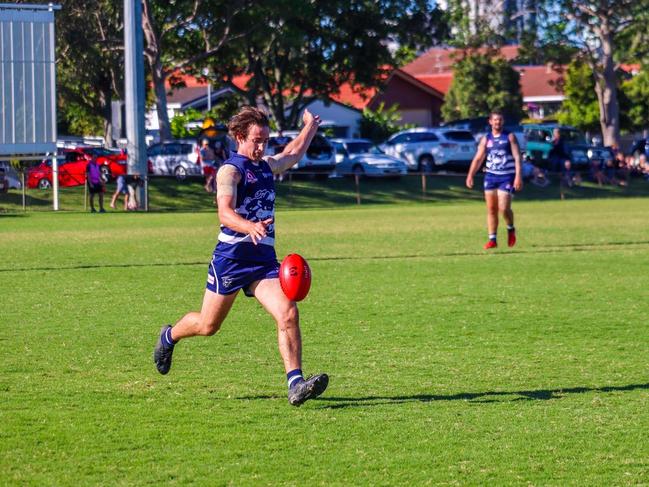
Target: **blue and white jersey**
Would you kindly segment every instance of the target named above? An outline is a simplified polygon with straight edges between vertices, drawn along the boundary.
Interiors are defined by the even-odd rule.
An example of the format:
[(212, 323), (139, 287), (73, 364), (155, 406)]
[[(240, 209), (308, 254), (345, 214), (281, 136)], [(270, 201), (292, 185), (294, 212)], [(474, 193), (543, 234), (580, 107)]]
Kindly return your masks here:
[[(234, 211), (240, 216), (247, 220), (254, 222), (262, 221), (274, 217), (275, 190), (273, 173), (267, 162), (263, 160), (255, 162), (237, 153), (233, 153), (223, 164), (229, 164), (235, 167), (241, 175), (241, 179), (237, 186), (237, 198)], [(276, 261), (276, 255), (274, 247), (274, 222), (267, 226), (267, 235), (256, 246), (249, 235), (237, 232), (223, 225), (220, 226), (220, 232), (214, 254), (223, 257), (252, 262), (261, 262)]]
[(495, 137), (491, 131), (486, 136), (486, 169), (489, 174), (502, 175), (516, 174), (515, 163), (509, 138), (509, 132), (504, 131), (499, 135)]

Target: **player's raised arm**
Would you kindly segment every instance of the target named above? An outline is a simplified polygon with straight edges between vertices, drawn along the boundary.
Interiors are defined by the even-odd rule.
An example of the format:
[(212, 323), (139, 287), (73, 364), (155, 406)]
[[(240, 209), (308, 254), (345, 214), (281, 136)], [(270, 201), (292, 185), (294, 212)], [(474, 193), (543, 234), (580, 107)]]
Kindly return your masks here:
[(486, 136), (483, 136), (479, 144), (475, 155), (470, 166), (467, 176), (466, 181), (466, 186), (471, 189), (473, 186), (473, 178), (476, 173), (483, 162), (486, 154)]
[(301, 160), (304, 155), (317, 131), (321, 121), (319, 116), (313, 114), (305, 109), (303, 115), (303, 119), (304, 125), (297, 137), (287, 144), (283, 151), (277, 155), (265, 158), (274, 173), (281, 173), (287, 170)]

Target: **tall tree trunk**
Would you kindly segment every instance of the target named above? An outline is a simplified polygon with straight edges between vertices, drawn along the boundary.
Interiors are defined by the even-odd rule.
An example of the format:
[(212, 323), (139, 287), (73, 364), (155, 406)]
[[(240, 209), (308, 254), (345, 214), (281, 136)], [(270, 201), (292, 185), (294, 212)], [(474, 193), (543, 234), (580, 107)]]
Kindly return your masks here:
[(603, 21), (599, 28), (595, 30), (601, 42), (601, 56), (593, 70), (595, 75), (596, 91), (600, 112), (600, 121), (604, 145), (609, 146), (619, 146), (620, 138), (620, 127), (619, 106), (617, 92), (617, 81), (613, 57), (613, 42), (611, 29), (607, 22)]
[(159, 59), (158, 59), (151, 68), (154, 87), (154, 91), (156, 100), (156, 109), (158, 118), (160, 139), (161, 142), (171, 139), (171, 132), (169, 119), (167, 110), (166, 89), (165, 84), (166, 78), (166, 74)]

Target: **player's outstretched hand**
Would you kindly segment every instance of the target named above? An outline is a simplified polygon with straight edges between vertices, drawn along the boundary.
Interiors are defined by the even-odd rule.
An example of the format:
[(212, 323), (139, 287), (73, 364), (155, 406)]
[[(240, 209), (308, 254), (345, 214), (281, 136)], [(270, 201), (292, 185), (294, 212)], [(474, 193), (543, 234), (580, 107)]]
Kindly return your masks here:
[(320, 116), (312, 114), (308, 109), (305, 109), (303, 113), (303, 122), (305, 126), (314, 123), (318, 126), (321, 122)]
[(254, 222), (249, 233), (253, 244), (257, 245), (267, 234), (267, 226), (273, 222), (273, 218), (269, 218), (259, 222)]

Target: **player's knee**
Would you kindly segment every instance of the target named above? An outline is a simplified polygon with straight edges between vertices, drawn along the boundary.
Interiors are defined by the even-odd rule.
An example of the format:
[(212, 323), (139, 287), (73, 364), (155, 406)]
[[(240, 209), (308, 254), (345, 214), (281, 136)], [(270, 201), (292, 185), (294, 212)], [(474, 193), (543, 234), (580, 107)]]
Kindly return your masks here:
[(220, 323), (208, 320), (201, 320), (199, 323), (199, 331), (200, 335), (207, 336), (211, 336), (215, 334), (219, 331), (220, 327)]

